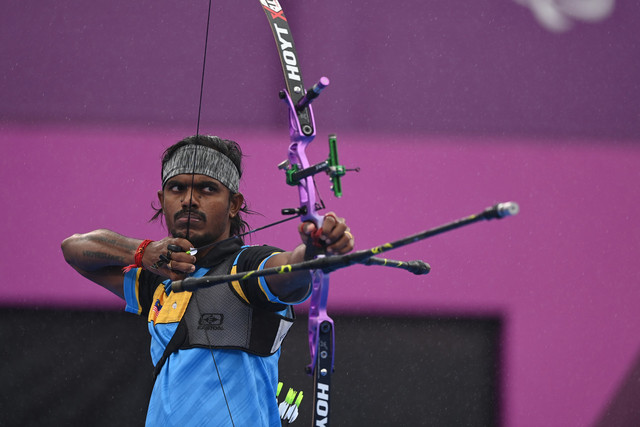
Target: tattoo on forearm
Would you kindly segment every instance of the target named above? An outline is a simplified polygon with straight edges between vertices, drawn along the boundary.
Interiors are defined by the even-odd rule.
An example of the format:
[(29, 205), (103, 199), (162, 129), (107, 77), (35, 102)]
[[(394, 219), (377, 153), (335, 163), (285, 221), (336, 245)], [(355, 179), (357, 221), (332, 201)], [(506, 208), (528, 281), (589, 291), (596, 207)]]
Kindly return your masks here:
[(83, 251), (83, 257), (91, 259), (97, 259), (101, 260), (114, 262), (114, 264), (120, 264), (124, 265), (126, 263), (123, 257), (110, 254), (102, 252), (94, 251)]
[(106, 244), (115, 247), (123, 248), (127, 250), (134, 251), (137, 249), (137, 245), (133, 245), (127, 242), (123, 242), (116, 239), (101, 236), (92, 237), (94, 241)]

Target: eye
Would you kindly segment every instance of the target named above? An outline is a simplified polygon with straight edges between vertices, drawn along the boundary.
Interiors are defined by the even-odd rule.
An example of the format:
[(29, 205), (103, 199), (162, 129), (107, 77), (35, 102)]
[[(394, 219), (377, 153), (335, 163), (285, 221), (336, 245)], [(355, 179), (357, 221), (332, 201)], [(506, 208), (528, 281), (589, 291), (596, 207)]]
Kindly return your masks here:
[(177, 193), (184, 191), (186, 187), (183, 184), (175, 182), (169, 182), (166, 187), (168, 191), (172, 192)]
[(214, 193), (218, 190), (213, 186), (204, 186), (202, 189), (203, 192), (208, 193)]
[(204, 183), (199, 186), (199, 190), (205, 193), (213, 194), (219, 192), (220, 188), (216, 183), (208, 182), (209, 183)]

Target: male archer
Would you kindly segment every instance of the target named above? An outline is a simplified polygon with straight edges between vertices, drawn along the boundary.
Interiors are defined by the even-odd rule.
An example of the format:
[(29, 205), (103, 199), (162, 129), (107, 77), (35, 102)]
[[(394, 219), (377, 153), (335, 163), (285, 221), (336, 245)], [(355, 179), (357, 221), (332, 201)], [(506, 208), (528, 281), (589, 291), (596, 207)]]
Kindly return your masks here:
[[(147, 426), (233, 425), (240, 426), (280, 426), (276, 397), (280, 346), (294, 318), (292, 306), (307, 299), (311, 291), (311, 275), (306, 271), (242, 280), (189, 292), (171, 292), (171, 282), (191, 276), (215, 275), (274, 267), (301, 262), (319, 245), (329, 254), (345, 254), (354, 248), (354, 239), (343, 219), (327, 213), (319, 230), (312, 222), (304, 222), (298, 230), (303, 244), (288, 252), (269, 246), (244, 246), (240, 235), (248, 227), (242, 215), (249, 212), (238, 187), (242, 171), (242, 151), (236, 142), (215, 137), (198, 135), (187, 138), (166, 149), (162, 161), (162, 189), (157, 193), (160, 206), (154, 218), (163, 216), (170, 236), (158, 241), (135, 239), (104, 229), (71, 236), (62, 242), (62, 250), (66, 261), (83, 276), (104, 287), (125, 300), (126, 311), (147, 316), (151, 340), (151, 354), (156, 376), (147, 414)], [(195, 256), (190, 253), (190, 248), (199, 248)]]

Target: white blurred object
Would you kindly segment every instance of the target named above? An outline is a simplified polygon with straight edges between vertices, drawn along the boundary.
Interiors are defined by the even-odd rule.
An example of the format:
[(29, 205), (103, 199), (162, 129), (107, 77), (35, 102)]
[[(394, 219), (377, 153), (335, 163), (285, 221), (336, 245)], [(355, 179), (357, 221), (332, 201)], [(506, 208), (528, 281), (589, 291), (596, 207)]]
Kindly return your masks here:
[(542, 26), (551, 31), (556, 32), (563, 32), (569, 30), (573, 25), (573, 20), (580, 20), (590, 22), (594, 22), (606, 19), (613, 11), (615, 0), (513, 0), (518, 3), (529, 8)]

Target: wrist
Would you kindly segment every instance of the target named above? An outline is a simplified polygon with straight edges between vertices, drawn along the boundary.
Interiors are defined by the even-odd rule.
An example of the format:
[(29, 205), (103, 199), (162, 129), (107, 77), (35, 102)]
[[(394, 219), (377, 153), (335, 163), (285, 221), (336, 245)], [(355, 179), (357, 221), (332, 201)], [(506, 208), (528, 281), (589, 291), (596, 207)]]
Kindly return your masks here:
[(127, 272), (134, 268), (144, 268), (142, 261), (143, 256), (147, 246), (154, 241), (145, 238), (142, 242), (134, 252), (134, 263), (127, 266), (123, 268), (123, 272)]

